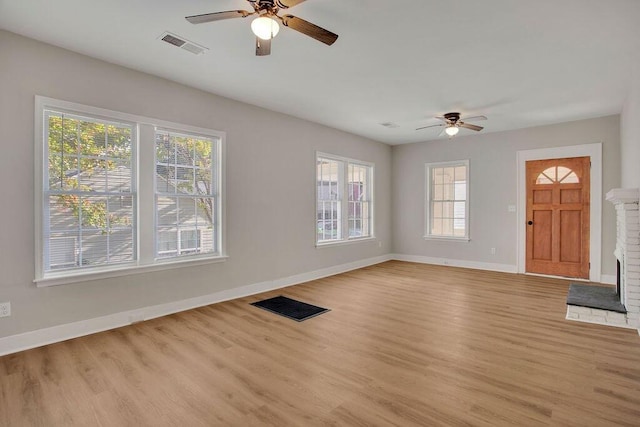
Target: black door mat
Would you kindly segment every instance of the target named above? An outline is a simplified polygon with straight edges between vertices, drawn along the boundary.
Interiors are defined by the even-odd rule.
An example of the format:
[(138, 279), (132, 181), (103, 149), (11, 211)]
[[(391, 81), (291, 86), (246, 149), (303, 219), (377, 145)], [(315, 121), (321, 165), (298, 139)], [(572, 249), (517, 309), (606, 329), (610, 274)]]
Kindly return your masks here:
[(279, 296), (252, 303), (250, 304), (255, 306), (274, 313), (300, 322), (321, 314), (331, 310), (324, 308), (302, 302), (281, 295)]
[(572, 305), (611, 311), (622, 313), (627, 313), (624, 305), (620, 302), (620, 298), (615, 289), (611, 287), (595, 286), (575, 284), (571, 284), (569, 290), (567, 300), (567, 305)]

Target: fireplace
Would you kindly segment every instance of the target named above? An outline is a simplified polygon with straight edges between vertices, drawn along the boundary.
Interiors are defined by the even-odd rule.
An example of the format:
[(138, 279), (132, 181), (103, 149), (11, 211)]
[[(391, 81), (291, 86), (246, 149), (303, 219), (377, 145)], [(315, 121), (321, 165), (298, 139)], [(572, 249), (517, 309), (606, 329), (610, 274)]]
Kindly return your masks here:
[[(589, 286), (572, 285), (567, 303), (567, 319), (636, 329), (640, 328), (640, 215), (639, 204), (640, 198), (638, 189), (613, 189), (607, 193), (606, 199), (615, 205), (616, 213), (616, 246), (614, 254), (616, 261), (616, 282), (615, 295), (612, 288), (603, 287), (598, 291), (597, 287)], [(570, 299), (573, 290), (585, 293), (591, 292), (596, 295), (590, 299), (591, 304), (574, 304), (575, 300)], [(601, 300), (608, 300), (600, 305)]]

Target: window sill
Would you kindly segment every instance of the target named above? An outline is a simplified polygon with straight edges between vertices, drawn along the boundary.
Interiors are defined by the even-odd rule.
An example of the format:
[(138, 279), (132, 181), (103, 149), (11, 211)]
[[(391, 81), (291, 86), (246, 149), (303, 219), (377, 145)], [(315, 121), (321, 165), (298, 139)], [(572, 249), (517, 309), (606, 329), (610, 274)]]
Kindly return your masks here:
[(138, 265), (124, 265), (88, 271), (61, 272), (49, 274), (42, 278), (33, 280), (37, 287), (47, 287), (101, 279), (152, 272), (170, 269), (188, 267), (207, 264), (225, 262), (229, 256), (216, 256), (214, 257), (203, 257), (175, 260), (158, 261), (154, 264)]
[(354, 238), (347, 240), (330, 241), (326, 242), (316, 243), (316, 248), (323, 248), (337, 246), (348, 245), (356, 243), (365, 242), (372, 242), (378, 240), (374, 237), (364, 237), (362, 238)]
[(442, 241), (463, 242), (469, 242), (471, 238), (467, 237), (463, 237), (445, 236), (433, 236), (427, 235), (422, 237), (426, 240)]

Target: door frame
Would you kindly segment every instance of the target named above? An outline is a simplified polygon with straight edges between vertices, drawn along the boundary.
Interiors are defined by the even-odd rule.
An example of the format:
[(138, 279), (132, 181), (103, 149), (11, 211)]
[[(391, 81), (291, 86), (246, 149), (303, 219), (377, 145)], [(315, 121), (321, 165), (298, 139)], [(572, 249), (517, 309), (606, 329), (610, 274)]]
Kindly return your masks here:
[(591, 168), (590, 172), (591, 186), (590, 221), (590, 265), (589, 280), (595, 282), (601, 282), (602, 234), (602, 143), (588, 144), (517, 151), (517, 249), (517, 273), (535, 275), (535, 273), (526, 273), (526, 162), (532, 160), (540, 160), (561, 158), (582, 157), (588, 156), (591, 160)]

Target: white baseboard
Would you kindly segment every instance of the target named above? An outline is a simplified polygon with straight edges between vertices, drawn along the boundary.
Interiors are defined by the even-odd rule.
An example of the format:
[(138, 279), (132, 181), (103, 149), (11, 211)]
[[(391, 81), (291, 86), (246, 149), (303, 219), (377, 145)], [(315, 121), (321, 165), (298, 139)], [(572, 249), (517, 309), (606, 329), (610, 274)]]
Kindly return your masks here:
[(391, 255), (385, 255), (330, 267), (292, 276), (248, 285), (188, 299), (116, 313), (104, 316), (46, 328), (6, 337), (0, 338), (0, 356), (99, 332), (124, 326), (134, 323), (216, 303), (252, 295), (334, 275), (391, 260)]
[(475, 269), (512, 273), (517, 273), (517, 266), (508, 264), (489, 263), (463, 260), (442, 258), (422, 256), (399, 254), (391, 254), (391, 259), (395, 260), (420, 263), (427, 264), (442, 265)]
[(617, 283), (617, 279), (616, 275), (609, 275), (601, 274), (601, 277), (600, 282), (603, 284), (607, 284), (614, 285)]

